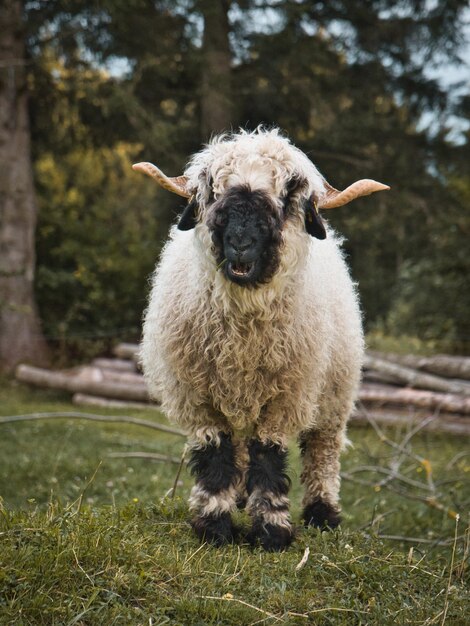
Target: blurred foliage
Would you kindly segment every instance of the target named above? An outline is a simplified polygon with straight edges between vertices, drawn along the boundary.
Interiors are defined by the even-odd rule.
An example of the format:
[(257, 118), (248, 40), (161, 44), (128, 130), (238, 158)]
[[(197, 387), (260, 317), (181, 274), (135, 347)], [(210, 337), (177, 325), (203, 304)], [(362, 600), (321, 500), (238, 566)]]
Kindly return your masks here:
[[(233, 60), (231, 71), (234, 110), (233, 127), (255, 128), (259, 124), (278, 125), (314, 160), (331, 184), (340, 187), (360, 178), (374, 178), (390, 184), (393, 190), (329, 213), (327, 217), (346, 237), (346, 249), (360, 290), (368, 327), (397, 335), (412, 335), (450, 351), (468, 351), (470, 340), (468, 320), (470, 260), (465, 251), (468, 242), (470, 189), (468, 177), (469, 133), (458, 147), (449, 141), (448, 115), (470, 120), (469, 98), (457, 98), (443, 90), (431, 72), (436, 64), (455, 61), (463, 35), (463, 1), (430, 4), (421, 0), (319, 2), (315, 0), (264, 2), (253, 0), (223, 1), (230, 17)], [(79, 0), (27, 1), (28, 48), (31, 59), (31, 106), (34, 160), (41, 212), (38, 236), (37, 295), (46, 333), (71, 349), (73, 339), (97, 336), (138, 338), (141, 314), (145, 304), (147, 278), (181, 202), (132, 172), (131, 162), (150, 159), (171, 175), (179, 174), (188, 158), (206, 140), (201, 131), (201, 46), (204, 22), (200, 1), (184, 0), (174, 2), (142, 0), (89, 2), (86, 9)], [(432, 128), (423, 128), (422, 114), (432, 120)]]

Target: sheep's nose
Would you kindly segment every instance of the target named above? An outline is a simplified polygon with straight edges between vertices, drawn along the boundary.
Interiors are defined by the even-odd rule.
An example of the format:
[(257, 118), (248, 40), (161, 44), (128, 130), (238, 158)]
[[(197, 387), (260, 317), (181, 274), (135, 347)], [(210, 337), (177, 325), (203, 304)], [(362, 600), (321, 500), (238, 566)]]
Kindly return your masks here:
[(239, 259), (237, 260), (243, 260), (243, 257), (254, 247), (255, 241), (253, 237), (245, 237), (241, 238), (237, 237), (229, 236), (227, 238), (227, 252), (231, 253)]

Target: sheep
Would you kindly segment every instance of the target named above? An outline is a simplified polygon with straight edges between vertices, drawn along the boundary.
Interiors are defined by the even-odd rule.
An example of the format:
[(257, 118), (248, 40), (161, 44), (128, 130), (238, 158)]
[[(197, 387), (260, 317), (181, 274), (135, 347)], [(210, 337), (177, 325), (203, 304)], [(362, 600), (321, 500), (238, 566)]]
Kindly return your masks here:
[(200, 539), (218, 545), (234, 541), (238, 534), (231, 515), (238, 506), (245, 506), (252, 520), (248, 541), (269, 551), (286, 549), (294, 538), (294, 529), (289, 510), (287, 463), (287, 444), (292, 435), (299, 438), (303, 467), (300, 479), (304, 486), (303, 515), (304, 524), (330, 530), (340, 523), (339, 488), (339, 457), (346, 441), (346, 423), (351, 413), (359, 385), (363, 348), (363, 339), (358, 298), (343, 257), (340, 239), (320, 216), (318, 210), (338, 207), (357, 197), (390, 188), (373, 180), (360, 180), (341, 192), (329, 185), (312, 162), (277, 129), (261, 129), (218, 136), (191, 158), (183, 177), (169, 178), (151, 163), (139, 163), (132, 167), (153, 177), (163, 187), (189, 200), (163, 251), (153, 279), (149, 305), (145, 314), (141, 352), (143, 371), (152, 396), (159, 399), (165, 415), (188, 433), (189, 465), (195, 481), (189, 500), (193, 528)]

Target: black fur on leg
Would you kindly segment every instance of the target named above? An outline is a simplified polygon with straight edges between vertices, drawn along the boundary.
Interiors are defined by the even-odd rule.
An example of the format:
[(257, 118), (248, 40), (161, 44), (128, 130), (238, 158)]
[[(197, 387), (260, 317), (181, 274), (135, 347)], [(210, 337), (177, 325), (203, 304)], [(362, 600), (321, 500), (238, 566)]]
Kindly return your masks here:
[(338, 511), (331, 505), (320, 498), (316, 498), (313, 502), (306, 506), (303, 513), (303, 517), (305, 526), (313, 526), (322, 530), (335, 529), (341, 522), (341, 517)]
[(230, 487), (235, 481), (239, 473), (235, 461), (235, 450), (230, 435), (224, 433), (220, 433), (220, 446), (213, 442), (202, 448), (196, 448), (191, 451), (191, 457), (188, 464), (191, 474), (195, 476), (198, 482), (208, 493), (215, 494)]
[(268, 492), (278, 495), (284, 495), (288, 493), (291, 481), (286, 473), (287, 461), (287, 451), (282, 449), (279, 445), (273, 444), (264, 444), (258, 440), (254, 439), (248, 444), (249, 460), (249, 466), (246, 486), (248, 494), (251, 494), (256, 487), (263, 492)]
[(191, 524), (200, 541), (210, 543), (216, 546), (221, 546), (235, 541), (238, 533), (236, 528), (233, 524), (229, 512), (224, 512), (219, 515), (197, 516), (192, 520)]
[(292, 542), (294, 535), (293, 529), (267, 523), (263, 523), (262, 519), (256, 519), (250, 532), (247, 536), (247, 540), (253, 547), (259, 544), (267, 551), (273, 552), (278, 551), (282, 551), (288, 548)]

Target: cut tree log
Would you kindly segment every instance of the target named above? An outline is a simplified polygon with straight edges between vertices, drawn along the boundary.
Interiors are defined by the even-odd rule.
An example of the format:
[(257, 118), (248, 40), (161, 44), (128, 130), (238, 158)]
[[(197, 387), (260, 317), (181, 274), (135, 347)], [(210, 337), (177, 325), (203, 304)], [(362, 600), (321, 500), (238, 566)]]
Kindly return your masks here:
[(373, 370), (365, 369), (363, 371), (362, 380), (367, 382), (392, 385), (397, 385), (401, 386), (400, 382), (396, 376), (389, 375)]
[(138, 356), (139, 348), (138, 344), (126, 343), (120, 343), (114, 347), (113, 352), (117, 357), (124, 359), (130, 359), (134, 361), (138, 361)]
[(421, 372), (417, 370), (406, 367), (366, 354), (364, 361), (364, 365), (367, 369), (379, 371), (379, 372), (396, 377), (403, 384), (413, 388), (418, 388), (470, 396), (470, 385), (466, 382), (462, 381), (449, 380), (433, 375)]
[(100, 368), (92, 366), (80, 366), (77, 376), (84, 380), (87, 379), (97, 382), (106, 381), (129, 384), (134, 384), (137, 386), (142, 386), (146, 387), (146, 384), (142, 375), (136, 372), (126, 372), (110, 369)]
[(443, 377), (470, 380), (470, 357), (465, 357), (446, 355), (437, 355), (429, 357), (425, 357), (413, 355), (403, 355), (392, 353), (386, 353), (375, 351), (368, 351), (369, 356), (389, 361), (404, 366), (429, 372)]
[(145, 402), (149, 401), (149, 396), (145, 385), (132, 384), (112, 381), (99, 381), (91, 380), (86, 377), (81, 377), (75, 372), (69, 373), (57, 372), (25, 365), (20, 365), (16, 371), (16, 378), (21, 381), (42, 387), (52, 388), (65, 390), (74, 393), (84, 393), (105, 397)]
[(136, 369), (134, 361), (126, 359), (114, 358), (96, 358), (92, 361), (91, 365), (99, 368), (116, 370), (118, 371), (136, 373)]
[(422, 408), (437, 409), (447, 412), (470, 415), (470, 398), (453, 394), (449, 394), (413, 389), (399, 388), (388, 385), (364, 384), (360, 387), (359, 398), (362, 402), (367, 403), (394, 405), (409, 405)]
[(152, 404), (140, 402), (127, 401), (96, 396), (80, 393), (75, 393), (72, 398), (72, 402), (77, 405), (88, 406), (97, 406), (105, 408), (139, 409), (148, 410), (154, 410), (159, 411), (159, 406), (156, 404)]

